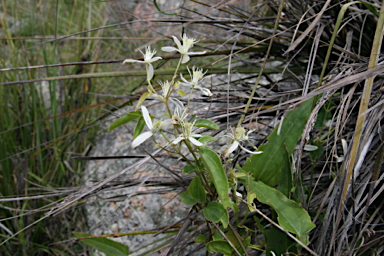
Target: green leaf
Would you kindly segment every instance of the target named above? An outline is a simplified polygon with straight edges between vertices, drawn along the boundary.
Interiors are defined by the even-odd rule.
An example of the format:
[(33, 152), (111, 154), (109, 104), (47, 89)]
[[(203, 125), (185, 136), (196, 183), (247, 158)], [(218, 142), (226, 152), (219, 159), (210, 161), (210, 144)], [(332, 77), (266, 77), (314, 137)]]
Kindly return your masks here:
[(255, 211), (254, 207), (255, 209), (256, 207), (254, 203), (254, 199), (256, 198), (256, 196), (252, 191), (248, 191), (247, 196), (247, 203), (249, 204), (248, 207), (251, 212)]
[(144, 118), (141, 116), (139, 119), (134, 131), (133, 135), (133, 139), (134, 139), (141, 134), (142, 131), (144, 127), (145, 123)]
[(249, 178), (241, 179), (247, 187), (249, 191), (256, 195), (257, 200), (272, 207), (276, 211), (278, 215), (278, 224), (286, 230), (301, 236), (306, 234), (316, 226), (313, 224), (307, 211), (306, 211), (296, 202), (287, 198), (286, 196), (276, 189), (269, 186), (261, 182), (254, 181)]
[(187, 190), (190, 197), (198, 202), (203, 203), (206, 201), (206, 191), (205, 191), (200, 179), (197, 175), (191, 182)]
[(204, 144), (217, 140), (217, 138), (209, 136), (204, 136), (200, 138), (199, 137), (198, 141)]
[(232, 244), (236, 249), (240, 248), (241, 246), (237, 239), (235, 234), (233, 233), (231, 229), (228, 229), (228, 230), (225, 234), (226, 237)]
[[(219, 240), (223, 240), (224, 238), (220, 231), (216, 229), (212, 237), (213, 240), (215, 241)], [(224, 230), (223, 226), (219, 226), (219, 229), (224, 232)]]
[(200, 233), (194, 241), (197, 243), (206, 243), (206, 237), (203, 235), (201, 234)]
[(298, 238), (303, 244), (308, 245), (310, 244), (309, 237), (309, 235), (302, 235), (304, 236), (299, 236)]
[(283, 155), (281, 156), (283, 160), (281, 164), (282, 164), (281, 173), (278, 189), (281, 192), (286, 196), (289, 197), (291, 188), (292, 188), (292, 177), (291, 162), (289, 161), (289, 157), (287, 153), (287, 150), (283, 150)]
[(266, 244), (267, 255), (273, 255), (269, 252), (273, 251), (276, 255), (283, 255), (288, 252), (294, 253), (294, 255), (297, 255), (297, 249), (294, 245), (297, 243), (292, 239), (287, 234), (276, 227), (272, 225), (271, 229), (265, 232)]
[(212, 241), (208, 243), (207, 242), (206, 250), (210, 253), (219, 252), (225, 255), (232, 255), (232, 251), (233, 251), (232, 247), (229, 245), (227, 241), (222, 241), (218, 240), (216, 241)]
[(366, 6), (367, 10), (368, 9), (374, 14), (378, 17), (379, 17), (379, 13), (377, 11), (375, 6), (369, 3), (363, 2), (361, 2), (362, 4)]
[(226, 228), (228, 226), (229, 220), (229, 216), (227, 211), (221, 203), (217, 202), (210, 202), (207, 207), (204, 208), (203, 211), (205, 218), (210, 221), (216, 223), (220, 221), (222, 222), (224, 228)]
[(120, 126), (133, 120), (142, 116), (141, 112), (139, 111), (133, 111), (121, 117), (116, 120), (110, 125), (109, 130), (112, 130)]
[(179, 194), (180, 197), (183, 203), (189, 206), (193, 206), (193, 205), (197, 204), (197, 201), (191, 198), (189, 195), (188, 191), (186, 190)]
[[(246, 250), (249, 246), (251, 241), (251, 237), (249, 236), (248, 236), (244, 239), (243, 244), (243, 245)], [(244, 253), (241, 247), (239, 248), (239, 252), (244, 254)]]
[[(79, 240), (83, 243), (89, 246), (94, 247), (95, 247), (100, 251), (104, 253), (108, 256), (127, 256), (129, 252), (129, 248), (125, 245), (121, 243), (105, 238), (88, 238), (90, 239), (85, 239)], [(92, 236), (91, 234), (78, 232), (72, 232), (75, 237), (77, 238), (88, 237)]]
[[(241, 245), (237, 239), (235, 234), (233, 233), (231, 229), (229, 229), (225, 234), (227, 238), (232, 244), (239, 252), (242, 255), (244, 255), (244, 252)], [(239, 237), (245, 249), (248, 248), (249, 245), (251, 240), (251, 237), (247, 236), (246, 240), (241, 237)]]
[(215, 129), (216, 130), (221, 128), (215, 123), (207, 119), (198, 119), (194, 124), (194, 126), (199, 127), (203, 127), (211, 129)]
[(314, 128), (321, 128), (325, 126), (328, 121), (332, 119), (332, 112), (328, 109), (330, 108), (329, 103), (326, 103), (320, 110), (317, 115), (316, 121), (314, 125)]
[(313, 99), (310, 99), (305, 102), (298, 108), (289, 112), (283, 121), (279, 136), (277, 133), (279, 127), (276, 127), (272, 133), (267, 138), (269, 142), (268, 144), (260, 146), (259, 149), (263, 154), (254, 155), (247, 159), (246, 164), (242, 167), (245, 171), (252, 174), (255, 180), (261, 181), (270, 186), (274, 186), (278, 184), (281, 178), (283, 168), (290, 168), (289, 163), (287, 160), (287, 155), (289, 156), (292, 154), (295, 147), (303, 132), (306, 123), (311, 111)]
[(139, 99), (136, 105), (135, 111), (136, 110), (138, 110), (141, 105), (146, 99), (147, 98), (151, 95), (151, 94), (147, 92), (143, 94)]
[(183, 90), (179, 89), (180, 90), (177, 90), (178, 95), (181, 97), (187, 96), (186, 95), (186, 94)]
[(182, 171), (184, 174), (188, 174), (194, 172), (196, 170), (196, 166), (192, 164), (188, 164), (190, 165), (186, 165), (183, 169)]
[(232, 208), (232, 202), (228, 195), (228, 191), (229, 187), (228, 180), (219, 157), (216, 153), (209, 149), (205, 148), (200, 148), (199, 153), (207, 170), (209, 173), (212, 180), (214, 184), (221, 201), (226, 210), (227, 206), (228, 207)]

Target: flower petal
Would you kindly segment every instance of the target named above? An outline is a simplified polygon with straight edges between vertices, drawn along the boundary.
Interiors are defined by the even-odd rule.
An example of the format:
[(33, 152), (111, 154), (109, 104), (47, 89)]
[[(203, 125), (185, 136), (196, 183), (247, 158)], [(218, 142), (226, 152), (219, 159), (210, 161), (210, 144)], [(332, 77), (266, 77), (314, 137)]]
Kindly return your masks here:
[[(191, 73), (191, 72), (188, 66), (187, 65), (187, 69), (190, 76), (192, 79), (193, 75)], [(193, 69), (194, 71), (194, 66)]]
[(143, 63), (144, 61), (137, 60), (133, 59), (127, 59), (123, 61), (123, 64), (128, 63), (135, 63), (133, 62), (138, 63)]
[(186, 139), (182, 136), (178, 136), (172, 143), (172, 145), (175, 145), (179, 143), (180, 141)]
[(141, 106), (143, 117), (146, 124), (149, 129), (152, 130), (153, 128), (153, 126), (151, 118), (147, 109), (145, 106)]
[(318, 147), (314, 145), (307, 144), (304, 146), (304, 150), (307, 151), (314, 151), (318, 149)]
[(212, 97), (212, 94), (210, 90), (205, 88), (199, 87), (201, 86), (197, 86), (194, 88), (197, 88), (201, 90), (203, 94), (210, 97), (211, 95)]
[(154, 73), (154, 69), (152, 64), (148, 63), (147, 80), (151, 80), (153, 77)]
[(159, 60), (163, 58), (161, 57), (153, 57), (155, 58), (151, 58), (151, 59), (147, 61), (147, 63), (151, 63)]
[(240, 144), (239, 143), (240, 148), (250, 154), (260, 154), (264, 152), (262, 151), (251, 151), (247, 149)]
[(183, 82), (179, 84), (185, 85), (187, 83), (188, 85), (189, 82), (185, 79), (181, 73), (180, 72), (180, 77)]
[(170, 52), (179, 51), (177, 48), (170, 46), (164, 46), (166, 47), (162, 47), (161, 50), (166, 52)]
[(206, 51), (202, 51), (204, 52), (188, 52), (188, 55), (202, 55), (206, 53)]
[(205, 145), (194, 138), (192, 137), (190, 137), (188, 138), (190, 142), (196, 146), (202, 146)]
[(348, 152), (348, 145), (346, 140), (344, 139), (342, 139), (341, 142), (342, 142), (342, 146), (344, 155), (346, 155)]
[(190, 57), (186, 54), (184, 55), (183, 55), (181, 63), (183, 64), (186, 63), (190, 60)]
[(131, 145), (132, 148), (134, 148), (138, 146), (144, 142), (154, 134), (150, 131), (146, 131), (148, 132), (145, 132), (141, 134), (137, 137), (133, 141)]
[(163, 130), (165, 130), (169, 128), (172, 123), (173, 123), (171, 119), (167, 119), (163, 121), (162, 122), (160, 126), (160, 129)]
[(177, 37), (173, 36), (172, 36), (174, 41), (180, 51), (182, 48), (182, 47), (181, 43)]
[(238, 141), (234, 141), (231, 145), (223, 154), (226, 159), (234, 150), (236, 150), (239, 145), (239, 142)]

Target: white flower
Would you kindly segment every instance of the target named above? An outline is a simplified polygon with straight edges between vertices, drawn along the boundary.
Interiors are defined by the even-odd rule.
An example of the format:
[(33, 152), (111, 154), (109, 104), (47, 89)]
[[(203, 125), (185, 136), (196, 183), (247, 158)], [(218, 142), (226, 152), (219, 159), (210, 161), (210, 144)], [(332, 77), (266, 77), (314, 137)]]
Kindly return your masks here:
[(171, 98), (170, 101), (174, 103), (176, 107), (174, 114), (172, 116), (172, 120), (174, 124), (182, 124), (186, 123), (186, 119), (188, 115), (188, 108), (185, 108), (183, 103), (179, 100), (176, 98)]
[(234, 140), (233, 142), (226, 150), (223, 154), (224, 157), (226, 158), (234, 151), (239, 147), (248, 153), (253, 154), (259, 154), (264, 153), (261, 151), (251, 151), (247, 149), (241, 145), (241, 142), (245, 140), (248, 140), (248, 135), (253, 131), (249, 130), (246, 135), (245, 130), (243, 127), (237, 127), (234, 132), (235, 133), (228, 135)]
[(146, 63), (146, 64), (148, 68), (147, 73), (147, 79), (150, 80), (153, 78), (154, 73), (154, 69), (152, 63), (161, 59), (163, 58), (159, 57), (152, 57), (156, 54), (156, 50), (151, 50), (150, 46), (147, 46), (145, 54), (141, 51), (140, 51), (143, 55), (144, 56), (144, 60), (143, 61), (132, 59), (127, 59), (122, 62), (125, 63), (130, 63), (135, 62), (142, 63)]
[(208, 96), (212, 96), (212, 94), (210, 90), (202, 87), (198, 85), (201, 80), (203, 79), (206, 72), (204, 74), (202, 69), (196, 69), (194, 65), (192, 68), (192, 75), (188, 67), (187, 68), (191, 78), (191, 81), (187, 81), (180, 73), (181, 80), (184, 82), (180, 82), (180, 85), (187, 86), (194, 88), (200, 89), (204, 95)]
[(163, 91), (163, 95), (162, 95), (164, 100), (168, 97), (172, 88), (172, 86), (170, 82), (168, 81), (163, 82), (159, 81), (158, 82), (160, 86), (161, 86)]
[(190, 38), (187, 37), (184, 33), (182, 37), (183, 44), (181, 44), (181, 43), (177, 37), (173, 36), (172, 36), (174, 41), (178, 48), (177, 48), (170, 46), (160, 48), (164, 51), (169, 52), (178, 51), (182, 56), (182, 58), (181, 63), (185, 63), (189, 61), (190, 57), (188, 56), (193, 55), (201, 55), (206, 53), (206, 51), (202, 52), (189, 52), (189, 51), (197, 41), (196, 39)]
[(167, 80), (163, 82), (162, 81), (158, 81), (158, 84), (161, 86), (162, 90), (162, 95), (157, 94), (153, 89), (153, 93), (152, 93), (155, 97), (164, 102), (165, 101), (168, 99), (172, 91), (173, 87), (173, 85)]
[(153, 123), (152, 122), (151, 118), (147, 109), (145, 106), (141, 106), (143, 117), (147, 127), (150, 130), (141, 134), (133, 140), (131, 147), (134, 148), (138, 146), (154, 135), (157, 132), (168, 127), (171, 123), (171, 120), (167, 120), (163, 121), (155, 119)]
[(172, 143), (174, 145), (178, 144), (180, 141), (184, 140), (188, 140), (193, 144), (196, 146), (201, 146), (205, 145), (194, 138), (195, 137), (202, 137), (202, 135), (192, 133), (192, 130), (194, 126), (194, 123), (183, 123), (182, 126), (183, 133), (178, 136)]

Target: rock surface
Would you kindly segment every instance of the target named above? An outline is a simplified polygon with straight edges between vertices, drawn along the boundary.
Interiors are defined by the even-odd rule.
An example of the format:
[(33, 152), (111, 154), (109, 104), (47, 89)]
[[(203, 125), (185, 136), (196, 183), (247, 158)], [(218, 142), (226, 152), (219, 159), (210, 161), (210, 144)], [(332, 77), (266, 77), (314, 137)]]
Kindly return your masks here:
[[(88, 218), (89, 232), (93, 235), (126, 233), (144, 231), (153, 229), (169, 225), (180, 220), (188, 213), (188, 209), (183, 205), (177, 196), (178, 191), (171, 191), (165, 194), (155, 193), (145, 194), (154, 189), (154, 188), (139, 184), (128, 188), (124, 188), (124, 182), (120, 182), (115, 187), (107, 191), (100, 193), (85, 204)], [(112, 131), (106, 131), (95, 140), (95, 144), (89, 156), (142, 156), (146, 153), (143, 150), (131, 148), (132, 136), (128, 129), (133, 130), (135, 121), (131, 124), (120, 127)], [(142, 158), (133, 158), (131, 159), (117, 159), (89, 161), (85, 171), (85, 176), (86, 184), (89, 185), (96, 181), (107, 177), (119, 171), (132, 165)], [(157, 177), (166, 179), (172, 181), (173, 179), (171, 175), (152, 160), (136, 168), (130, 170), (117, 180), (122, 181), (136, 179), (143, 181)], [(136, 253), (147, 251), (150, 244), (168, 235), (155, 236), (152, 234), (145, 235), (136, 235), (124, 236), (114, 239), (129, 246), (131, 252), (144, 248)], [(118, 111), (117, 115), (122, 115), (134, 109), (131, 106)], [(146, 148), (152, 153), (153, 145), (150, 141), (145, 143)], [(162, 163), (171, 165), (172, 161), (167, 160)], [(108, 127), (111, 122), (105, 123), (105, 128)]]

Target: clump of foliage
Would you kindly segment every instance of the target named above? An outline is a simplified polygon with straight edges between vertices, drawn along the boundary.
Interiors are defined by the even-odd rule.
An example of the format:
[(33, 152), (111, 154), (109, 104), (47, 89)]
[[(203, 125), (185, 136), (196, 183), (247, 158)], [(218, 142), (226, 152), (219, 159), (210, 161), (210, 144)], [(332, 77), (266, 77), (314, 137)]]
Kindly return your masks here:
[[(290, 168), (288, 156), (292, 154), (296, 144), (300, 138), (306, 122), (308, 118), (313, 100), (309, 100), (298, 109), (287, 115), (283, 124), (268, 137), (269, 144), (260, 147), (261, 151), (256, 148), (250, 150), (241, 144), (248, 141), (252, 131), (247, 132), (240, 124), (228, 135), (231, 139), (221, 156), (209, 147), (209, 143), (217, 139), (207, 135), (198, 134), (197, 130), (201, 127), (209, 129), (220, 129), (219, 125), (207, 119), (197, 119), (189, 116), (189, 105), (185, 106), (174, 94), (191, 98), (195, 88), (199, 88), (205, 96), (212, 96), (210, 90), (201, 86), (201, 82), (204, 78), (204, 73), (202, 69), (193, 68), (188, 82), (180, 72), (181, 81), (176, 80), (181, 65), (187, 63), (192, 55), (199, 55), (207, 53), (189, 51), (197, 41), (183, 34), (181, 43), (177, 37), (173, 36), (177, 48), (168, 46), (161, 49), (165, 51), (178, 51), (181, 56), (175, 70), (171, 81), (157, 81), (163, 92), (159, 93), (154, 89), (151, 81), (155, 73), (152, 64), (162, 58), (153, 56), (157, 53), (147, 46), (143, 62), (129, 59), (123, 63), (136, 62), (142, 62), (146, 64), (148, 91), (138, 101), (137, 108), (149, 97), (154, 97), (163, 103), (168, 112), (163, 115), (169, 117), (165, 120), (152, 119), (146, 107), (142, 105), (141, 111), (133, 111), (119, 118), (111, 125), (112, 129), (139, 118), (133, 136), (132, 148), (135, 148), (150, 138), (163, 150), (170, 155), (177, 155), (187, 163), (183, 170), (185, 174), (194, 173), (194, 177), (185, 191), (180, 194), (182, 201), (192, 207), (190, 214), (197, 216), (202, 215), (207, 221), (205, 230), (198, 233), (200, 241), (205, 244), (208, 252), (219, 252), (229, 255), (235, 253), (239, 255), (247, 255), (248, 247), (258, 250), (260, 245), (253, 245), (259, 232), (249, 233), (255, 226), (248, 226), (241, 220), (252, 213), (260, 211), (252, 204), (254, 199), (271, 206), (277, 217), (279, 225), (269, 219), (270, 222), (293, 233), (297, 242), (305, 246), (308, 240), (307, 233), (315, 227), (306, 211), (296, 202), (288, 198), (289, 192), (292, 188), (290, 178)], [(253, 155), (244, 166), (231, 167), (232, 154), (239, 148)], [(279, 254), (288, 250), (280, 246), (279, 248), (270, 247), (269, 251), (274, 254), (277, 249)], [(172, 253), (173, 249), (181, 241), (177, 239), (171, 245), (168, 253)], [(168, 143), (161, 145), (156, 138), (159, 134)], [(282, 232), (280, 239), (291, 239), (286, 233)], [(149, 131), (142, 133), (143, 127), (143, 119)], [(179, 86), (191, 87), (188, 94)], [(168, 135), (163, 131), (169, 129), (173, 130), (173, 135)], [(237, 191), (240, 186), (244, 187), (243, 194)], [(183, 226), (190, 227), (191, 223), (187, 220)], [(181, 230), (177, 236), (184, 236)], [(280, 183), (279, 189), (273, 188)], [(290, 250), (297, 251), (293, 246)], [(246, 203), (250, 207), (243, 207)]]

